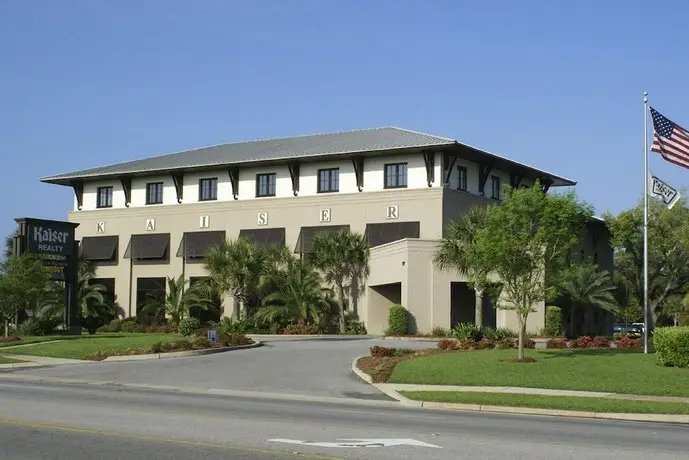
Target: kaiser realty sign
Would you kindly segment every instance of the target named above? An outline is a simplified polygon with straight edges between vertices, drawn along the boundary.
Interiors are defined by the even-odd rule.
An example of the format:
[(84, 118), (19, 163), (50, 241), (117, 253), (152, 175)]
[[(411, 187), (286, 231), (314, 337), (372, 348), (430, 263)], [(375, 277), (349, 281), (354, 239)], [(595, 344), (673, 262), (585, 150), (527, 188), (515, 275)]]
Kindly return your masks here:
[(44, 265), (51, 274), (53, 280), (70, 281), (71, 277), (69, 268), (75, 256), (75, 229), (78, 224), (68, 222), (29, 218), (14, 219), (19, 225), (19, 230), (21, 241), (21, 253), (38, 254), (44, 261)]

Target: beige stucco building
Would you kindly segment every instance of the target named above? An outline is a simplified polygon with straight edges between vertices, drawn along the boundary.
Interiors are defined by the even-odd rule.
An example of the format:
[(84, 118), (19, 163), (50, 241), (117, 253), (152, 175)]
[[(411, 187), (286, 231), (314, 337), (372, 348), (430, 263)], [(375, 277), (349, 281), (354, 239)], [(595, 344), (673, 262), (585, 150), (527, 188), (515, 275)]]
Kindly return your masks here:
[[(69, 214), (69, 221), (78, 222), (77, 237), (81, 240), (82, 258), (96, 263), (98, 280), (113, 291), (125, 317), (136, 315), (138, 302), (147, 290), (163, 288), (166, 277), (184, 275), (192, 280), (205, 276), (202, 264), (203, 252), (215, 242), (244, 236), (259, 242), (284, 243), (298, 253), (306, 253), (314, 233), (344, 228), (365, 234), (371, 246), (371, 272), (359, 303), (359, 316), (372, 334), (382, 333), (387, 325), (387, 310), (392, 303), (401, 303), (411, 313), (410, 332), (427, 332), (436, 326), (448, 328), (461, 321), (473, 321), (475, 296), (458, 273), (439, 271), (431, 261), (446, 222), (475, 205), (498, 203), (503, 184), (530, 186), (538, 179), (546, 190), (551, 186), (572, 186), (573, 181), (446, 138), (397, 128), (373, 129), (221, 145), (43, 178), (44, 182), (74, 187), (74, 209)], [(484, 324), (516, 328), (516, 318), (512, 312), (495, 311), (484, 298)], [(528, 329), (535, 332), (544, 326), (543, 305), (529, 320)], [(236, 309), (231, 297), (223, 300), (224, 314), (231, 315)]]

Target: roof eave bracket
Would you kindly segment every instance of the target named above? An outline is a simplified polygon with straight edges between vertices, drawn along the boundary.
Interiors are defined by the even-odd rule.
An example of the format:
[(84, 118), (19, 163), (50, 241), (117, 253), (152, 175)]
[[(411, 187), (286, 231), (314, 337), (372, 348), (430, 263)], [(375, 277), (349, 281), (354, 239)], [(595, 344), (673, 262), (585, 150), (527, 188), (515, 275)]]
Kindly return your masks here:
[(426, 169), (427, 177), (427, 181), (428, 187), (431, 187), (435, 180), (435, 156), (434, 152), (428, 151), (424, 151), (423, 156)]
[(485, 186), (489, 176), (492, 170), (492, 166), (481, 164), (483, 165), (479, 165), (479, 191), (481, 195), (485, 195)]
[(84, 185), (83, 181), (74, 181), (69, 185), (71, 185), (74, 191), (77, 203), (77, 210), (82, 210), (83, 205), (83, 201)]
[(444, 185), (448, 185), (450, 182), (451, 175), (457, 159), (457, 155), (447, 152), (443, 152), (443, 166), (445, 175), (444, 178)]
[(511, 188), (516, 189), (520, 187), (523, 179), (523, 175), (514, 173), (510, 173), (510, 184)]
[(124, 193), (125, 199), (125, 207), (129, 207), (131, 203), (131, 198), (132, 180), (130, 177), (124, 176), (119, 178)]
[(300, 166), (298, 162), (288, 162), (288, 167), (291, 179), (293, 195), (298, 197), (299, 189)]
[(177, 203), (181, 204), (183, 200), (183, 193), (184, 177), (182, 173), (172, 173), (171, 175), (175, 187), (176, 193)]
[(239, 168), (235, 167), (230, 167), (228, 170), (229, 177), (231, 184), (233, 197), (234, 201), (238, 199), (239, 175)]
[(553, 182), (551, 179), (547, 178), (541, 178), (540, 182), (541, 184), (541, 189), (543, 193), (547, 193), (548, 192), (550, 187), (552, 186)]
[(352, 158), (353, 166), (355, 174), (357, 188), (359, 192), (363, 192), (364, 182), (364, 157), (360, 156)]

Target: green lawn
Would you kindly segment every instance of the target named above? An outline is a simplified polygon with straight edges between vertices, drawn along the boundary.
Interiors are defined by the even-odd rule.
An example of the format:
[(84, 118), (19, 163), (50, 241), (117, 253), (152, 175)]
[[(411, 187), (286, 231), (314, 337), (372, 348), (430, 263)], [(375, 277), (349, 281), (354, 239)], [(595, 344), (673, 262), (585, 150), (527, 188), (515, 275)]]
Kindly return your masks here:
[(657, 366), (654, 354), (645, 355), (637, 351), (612, 349), (608, 350), (527, 350), (527, 356), (538, 360), (533, 363), (515, 363), (510, 360), (516, 357), (516, 350), (483, 350), (464, 352), (446, 353), (404, 360), (395, 367), (388, 381), (390, 383), (486, 386), (505, 386), (612, 392), (628, 394), (638, 394), (670, 396), (689, 396), (689, 369), (668, 368)]
[(139, 334), (116, 333), (112, 334), (98, 334), (94, 336), (83, 335), (62, 337), (69, 339), (55, 342), (38, 344), (27, 347), (20, 347), (3, 350), (3, 354), (13, 354), (75, 359), (81, 359), (99, 353), (110, 354), (130, 349), (148, 348), (155, 343), (160, 342), (165, 343), (180, 339), (180, 335), (172, 334)]
[(19, 363), (24, 362), (24, 361), (13, 359), (8, 358), (0, 357), (0, 364), (8, 364)]
[(689, 404), (684, 403), (639, 401), (602, 398), (538, 395), (510, 394), (502, 393), (466, 392), (448, 392), (440, 391), (430, 392), (422, 391), (414, 392), (404, 391), (400, 393), (410, 399), (418, 400), (451, 403), (537, 408), (607, 413), (681, 414), (689, 414)]

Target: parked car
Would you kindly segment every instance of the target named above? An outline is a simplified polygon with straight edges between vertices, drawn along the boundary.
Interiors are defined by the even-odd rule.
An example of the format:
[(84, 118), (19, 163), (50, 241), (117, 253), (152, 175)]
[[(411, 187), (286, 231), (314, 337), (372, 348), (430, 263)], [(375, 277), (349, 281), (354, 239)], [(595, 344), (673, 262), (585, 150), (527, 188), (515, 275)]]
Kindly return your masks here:
[(639, 334), (643, 333), (643, 323), (641, 323), (641, 327), (638, 326), (639, 323), (615, 323), (612, 330), (617, 333)]

